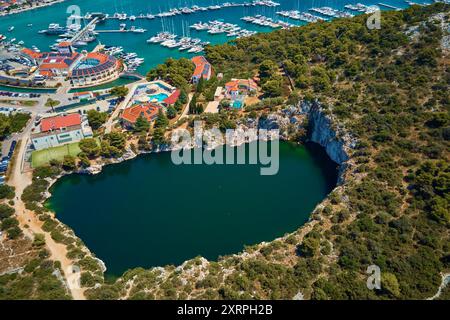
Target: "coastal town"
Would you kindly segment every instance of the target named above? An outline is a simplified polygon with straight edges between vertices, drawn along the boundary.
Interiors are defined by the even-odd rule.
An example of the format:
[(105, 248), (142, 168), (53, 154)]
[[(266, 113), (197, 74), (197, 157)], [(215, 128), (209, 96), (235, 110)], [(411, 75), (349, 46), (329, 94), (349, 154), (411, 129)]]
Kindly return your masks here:
[[(53, 21), (46, 29), (35, 28), (31, 19), (28, 26), (36, 38), (48, 41), (40, 47), (17, 37), (10, 19), (0, 39), (0, 299), (283, 299), (449, 299), (448, 245), (450, 218), (448, 214), (448, 133), (450, 26), (450, 7), (446, 1), (394, 4), (343, 3), (334, 9), (331, 4), (318, 7), (309, 2), (301, 9), (270, 0), (239, 1), (136, 10), (113, 8), (114, 13), (92, 12), (75, 17), (83, 23), (63, 25)], [(283, 180), (268, 180), (250, 175), (250, 166), (223, 172), (204, 171), (203, 175), (225, 181), (205, 183), (205, 176), (190, 176), (205, 166), (169, 173), (175, 170), (163, 155), (179, 147), (172, 137), (178, 129), (192, 134), (199, 123), (205, 128), (220, 131), (277, 130), (284, 145), (281, 155), (292, 172), (283, 171)], [(0, 1), (0, 15), (7, 16), (57, 5), (63, 1)], [(366, 266), (380, 264), (386, 288), (376, 291), (365, 288)], [(366, 27), (366, 18), (379, 11), (382, 6), (385, 29), (373, 31)], [(127, 258), (136, 244), (148, 245), (149, 256), (128, 262)], [(239, 16), (202, 20), (195, 15), (241, 10)], [(255, 143), (246, 135), (230, 147), (237, 148)], [(202, 239), (202, 229), (190, 226), (191, 219), (208, 230), (210, 239)], [(67, 217), (67, 211), (91, 223), (91, 227)], [(206, 140), (189, 144), (190, 149), (208, 148)], [(202, 195), (198, 210), (188, 202), (197, 195)], [(158, 29), (152, 30), (139, 22), (158, 21)], [(114, 246), (117, 250), (93, 245), (94, 240)], [(97, 186), (109, 178), (112, 190)], [(188, 252), (178, 258), (167, 257), (178, 250)], [(287, 224), (280, 224), (282, 214), (293, 219)], [(167, 254), (156, 253), (155, 246), (166, 248)], [(232, 199), (238, 210), (221, 202)], [(136, 206), (136, 198), (153, 205)], [(226, 142), (213, 141), (212, 150)], [(257, 220), (262, 226), (247, 231)], [(157, 55), (159, 63), (146, 66)], [(135, 40), (136, 50), (125, 42)], [(290, 202), (284, 209), (280, 198)], [(173, 239), (164, 238), (174, 229)], [(305, 168), (294, 167), (294, 159)], [(59, 197), (66, 196), (67, 206)]]

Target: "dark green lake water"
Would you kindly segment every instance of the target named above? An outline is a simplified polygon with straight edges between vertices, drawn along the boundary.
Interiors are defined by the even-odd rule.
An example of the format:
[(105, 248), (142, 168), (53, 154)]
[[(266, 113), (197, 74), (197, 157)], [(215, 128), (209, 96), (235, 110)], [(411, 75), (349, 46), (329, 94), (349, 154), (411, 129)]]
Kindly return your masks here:
[(244, 246), (270, 240), (295, 230), (307, 221), (313, 208), (331, 191), (336, 182), (336, 166), (317, 145), (298, 146), (288, 143), (281, 143), (279, 173), (273, 176), (260, 176), (259, 165), (174, 165), (171, 160), (170, 153), (144, 155), (130, 161), (105, 167), (102, 173), (94, 176), (74, 175), (64, 177), (53, 186), (49, 204), (61, 221), (70, 226), (95, 254), (106, 263), (108, 275), (119, 275), (128, 268), (159, 266), (170, 264), (177, 265), (198, 255), (211, 259), (217, 259), (219, 255), (233, 254), (242, 250)]

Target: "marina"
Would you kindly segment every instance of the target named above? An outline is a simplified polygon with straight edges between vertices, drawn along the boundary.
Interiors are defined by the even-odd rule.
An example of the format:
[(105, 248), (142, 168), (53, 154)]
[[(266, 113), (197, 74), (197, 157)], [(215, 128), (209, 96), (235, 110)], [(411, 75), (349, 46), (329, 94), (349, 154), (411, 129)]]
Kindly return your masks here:
[(401, 10), (401, 8), (396, 7), (392, 5), (384, 3), (378, 3), (378, 5), (392, 10)]
[(296, 25), (290, 23), (279, 20), (275, 20), (265, 16), (257, 15), (254, 17), (249, 16), (241, 18), (244, 21), (254, 24), (266, 27), (275, 28), (281, 28), (285, 29), (290, 28), (295, 26)]
[(245, 29), (238, 26), (238, 24), (227, 23), (219, 20), (215, 20), (213, 21), (209, 21), (208, 23), (204, 23), (200, 22), (192, 25), (189, 27), (199, 31), (207, 31), (207, 33), (212, 35), (225, 34), (229, 37), (234, 37), (238, 38), (250, 36), (256, 33), (256, 32)]
[(180, 40), (176, 40), (177, 35), (166, 32), (161, 32), (147, 40), (147, 43), (159, 44), (164, 47), (171, 48), (176, 48), (180, 51), (186, 51), (190, 53), (199, 53), (203, 51), (205, 46), (209, 44), (209, 42), (203, 42), (198, 38), (192, 38), (183, 36)]
[(319, 7), (317, 8), (313, 8), (309, 9), (310, 11), (318, 13), (325, 16), (337, 18), (346, 18), (353, 17), (354, 15), (348, 12), (342, 11), (329, 7)]
[[(24, 47), (29, 48), (38, 53), (50, 50), (56, 51), (60, 43), (70, 41), (74, 47), (91, 50), (100, 43), (114, 47), (123, 46), (125, 52), (135, 52), (145, 60), (136, 67), (136, 72), (144, 74), (152, 67), (170, 57), (177, 58), (203, 52), (205, 45), (216, 44), (253, 35), (259, 32), (269, 32), (274, 29), (291, 27), (343, 17), (349, 17), (355, 14), (369, 13), (375, 9), (376, 3), (342, 1), (329, 6), (328, 1), (317, 2), (313, 1), (298, 2), (289, 0), (232, 2), (216, 0), (193, 0), (189, 3), (171, 0), (163, 5), (154, 3), (136, 5), (134, 0), (117, 0), (111, 5), (105, 5), (105, 0), (101, 0), (94, 3), (83, 3), (81, 16), (65, 14), (65, 5), (59, 4), (39, 9), (40, 16), (30, 24), (28, 18), (32, 12), (25, 12), (14, 17), (3, 17), (0, 21), (0, 32), (3, 36), (3, 42), (11, 53), (19, 51)], [(379, 6), (384, 10), (394, 10), (413, 4), (402, 0), (390, 0), (385, 7)], [(154, 42), (150, 40), (161, 33), (174, 34), (177, 38)], [(66, 23), (67, 17), (71, 22), (80, 19), (78, 23)], [(53, 13), (61, 12), (60, 18)], [(159, 49), (148, 44), (156, 44)]]
[(281, 11), (277, 12), (277, 14), (291, 19), (303, 21), (309, 23), (314, 23), (320, 21), (324, 21), (328, 19), (326, 18), (321, 17), (305, 12), (300, 12), (296, 10), (293, 10), (289, 11)]
[[(112, 15), (103, 15), (104, 19), (116, 19), (121, 21), (126, 20), (134, 21), (137, 19), (152, 19), (159, 18), (172, 17), (178, 15), (183, 15), (192, 14), (198, 12), (205, 12), (213, 10), (219, 10), (224, 8), (241, 7), (254, 7), (258, 6), (275, 7), (280, 5), (280, 3), (269, 0), (255, 0), (251, 2), (236, 3), (226, 2), (222, 4), (206, 6), (202, 6), (194, 5), (191, 7), (186, 7), (172, 8), (167, 11), (161, 12), (155, 14), (149, 13), (142, 13), (137, 16), (133, 15), (129, 15), (126, 13), (119, 13), (117, 12)], [(84, 16), (85, 19), (90, 19), (96, 15), (94, 15), (89, 13)]]
[(368, 6), (360, 3), (355, 4), (357, 5), (348, 4), (344, 6), (346, 9), (363, 13), (371, 13), (378, 10), (378, 7), (373, 5), (372, 6)]

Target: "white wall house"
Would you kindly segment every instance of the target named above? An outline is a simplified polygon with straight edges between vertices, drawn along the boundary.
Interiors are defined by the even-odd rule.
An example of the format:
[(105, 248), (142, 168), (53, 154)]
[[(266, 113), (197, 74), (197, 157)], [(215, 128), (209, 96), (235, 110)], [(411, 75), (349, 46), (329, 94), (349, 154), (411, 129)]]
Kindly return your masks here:
[(93, 133), (86, 120), (82, 118), (79, 114), (71, 114), (71, 115), (48, 118), (42, 120), (40, 125), (39, 132), (35, 133), (31, 135), (31, 140), (35, 150), (40, 150), (52, 147), (54, 147), (70, 143), (77, 142), (85, 138), (92, 137)]

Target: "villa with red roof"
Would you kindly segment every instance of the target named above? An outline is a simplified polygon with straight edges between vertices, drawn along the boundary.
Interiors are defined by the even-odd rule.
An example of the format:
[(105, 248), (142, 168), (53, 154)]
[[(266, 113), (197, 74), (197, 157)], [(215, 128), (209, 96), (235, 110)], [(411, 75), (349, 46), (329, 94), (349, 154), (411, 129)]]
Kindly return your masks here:
[(124, 110), (121, 116), (121, 121), (124, 126), (130, 128), (134, 127), (138, 118), (142, 116), (149, 122), (153, 121), (157, 116), (160, 106), (150, 103), (143, 103), (141, 104), (137, 104), (125, 109)]
[(94, 136), (93, 135), (92, 131), (88, 124), (87, 120), (77, 113), (64, 115), (45, 118), (41, 120), (40, 125), (35, 128), (35, 132), (31, 136), (31, 140), (35, 150), (40, 150), (79, 141), (85, 138)]
[(257, 84), (251, 79), (232, 79), (231, 81), (226, 83), (225, 86), (225, 94), (227, 98), (233, 99), (238, 97), (239, 96), (243, 95), (247, 95), (252, 92), (256, 92), (258, 88)]
[(202, 78), (206, 80), (210, 80), (212, 73), (212, 67), (210, 63), (208, 62), (204, 56), (196, 56), (191, 59), (195, 66), (195, 70), (194, 71), (191, 79), (192, 83), (196, 84)]

